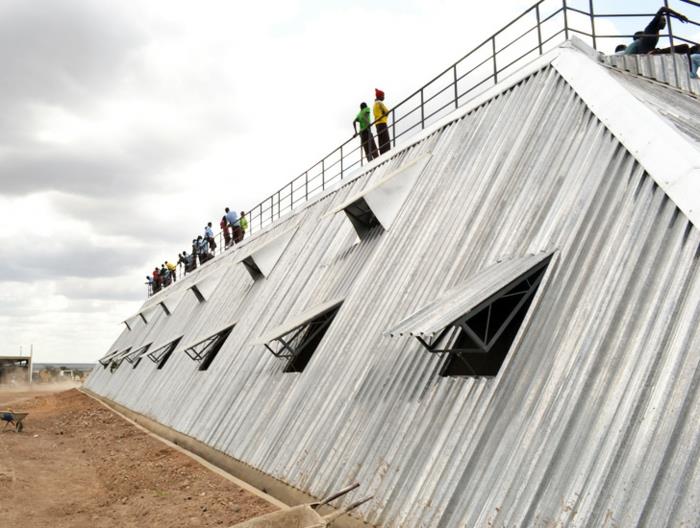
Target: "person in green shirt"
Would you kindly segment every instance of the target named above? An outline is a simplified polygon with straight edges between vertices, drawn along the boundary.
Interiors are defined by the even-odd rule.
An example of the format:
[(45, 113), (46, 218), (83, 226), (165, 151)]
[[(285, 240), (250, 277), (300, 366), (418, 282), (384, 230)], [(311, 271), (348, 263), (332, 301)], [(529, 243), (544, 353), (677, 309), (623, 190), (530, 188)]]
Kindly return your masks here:
[(245, 211), (240, 211), (239, 223), (244, 236), (245, 236), (245, 234), (248, 229), (249, 224)]
[(359, 132), (362, 147), (364, 150), (367, 160), (370, 161), (379, 155), (370, 127), (371, 119), (371, 110), (364, 101), (360, 105), (360, 111), (353, 122), (353, 126), (356, 136), (358, 135), (357, 124), (359, 123), (360, 127)]

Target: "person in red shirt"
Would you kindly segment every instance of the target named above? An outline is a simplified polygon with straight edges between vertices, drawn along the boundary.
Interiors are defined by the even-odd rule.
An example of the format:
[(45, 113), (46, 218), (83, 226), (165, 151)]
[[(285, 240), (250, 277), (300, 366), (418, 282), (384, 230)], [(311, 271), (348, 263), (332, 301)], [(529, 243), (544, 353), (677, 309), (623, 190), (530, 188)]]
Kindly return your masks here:
[(226, 216), (224, 215), (221, 220), (220, 222), (220, 226), (223, 232), (224, 239), (226, 248), (230, 245), (231, 241), (231, 236)]

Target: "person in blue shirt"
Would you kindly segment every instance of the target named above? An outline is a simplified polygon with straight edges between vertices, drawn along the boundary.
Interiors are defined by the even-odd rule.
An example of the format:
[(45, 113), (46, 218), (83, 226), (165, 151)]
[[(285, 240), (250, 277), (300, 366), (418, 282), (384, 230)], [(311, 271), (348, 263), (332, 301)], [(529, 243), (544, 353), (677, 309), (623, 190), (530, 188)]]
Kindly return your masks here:
[(212, 227), (212, 223), (208, 222), (207, 226), (205, 226), (205, 234), (204, 239), (208, 242), (210, 250), (214, 252), (217, 246), (214, 239), (214, 233)]
[(227, 219), (230, 226), (231, 226), (233, 242), (237, 244), (243, 240), (244, 233), (242, 229), (241, 229), (239, 217), (235, 210), (232, 210), (227, 207), (225, 210)]

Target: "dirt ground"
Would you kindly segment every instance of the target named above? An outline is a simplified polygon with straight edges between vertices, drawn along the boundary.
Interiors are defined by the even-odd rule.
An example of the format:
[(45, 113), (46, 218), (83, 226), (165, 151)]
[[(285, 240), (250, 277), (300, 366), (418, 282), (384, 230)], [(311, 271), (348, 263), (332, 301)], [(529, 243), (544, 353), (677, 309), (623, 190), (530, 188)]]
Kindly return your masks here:
[(76, 390), (49, 393), (40, 391), (0, 391), (0, 409), (29, 412), (23, 432), (18, 434), (9, 428), (0, 432), (0, 526), (31, 528), (49, 527), (53, 528), (74, 527), (104, 528), (127, 527), (195, 527), (228, 526), (273, 510), (273, 506), (207, 469), (185, 455), (167, 446), (133, 426), (92, 399)]

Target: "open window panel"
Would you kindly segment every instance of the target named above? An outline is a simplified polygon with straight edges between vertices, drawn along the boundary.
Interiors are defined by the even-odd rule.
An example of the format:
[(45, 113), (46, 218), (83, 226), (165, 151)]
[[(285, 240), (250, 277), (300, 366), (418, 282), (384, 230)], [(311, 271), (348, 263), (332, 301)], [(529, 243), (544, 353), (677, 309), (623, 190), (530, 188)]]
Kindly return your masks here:
[(117, 349), (109, 353), (98, 360), (99, 364), (104, 368), (106, 368), (110, 363), (113, 358), (118, 354), (119, 354), (120, 350)]
[(268, 234), (266, 239), (260, 241), (256, 241), (244, 249), (240, 257), (238, 257), (237, 262), (241, 262), (254, 281), (268, 277), (285, 251), (296, 231), (296, 225), (277, 234), (273, 233)]
[(163, 368), (183, 337), (181, 336), (155, 349), (147, 354), (147, 356), (152, 362), (156, 364), (156, 368), (159, 370)]
[(198, 370), (203, 371), (207, 370), (227, 339), (231, 333), (235, 325), (235, 323), (194, 344), (190, 345), (185, 348), (185, 352), (192, 360), (200, 362)]
[(186, 289), (181, 289), (170, 294), (159, 302), (159, 304), (167, 317), (173, 314), (181, 302), (184, 298), (187, 291)]
[(390, 228), (430, 158), (431, 154), (425, 154), (411, 161), (392, 173), (354, 195), (332, 211), (333, 214), (343, 211), (353, 226), (359, 238), (364, 241), (379, 225), (386, 231)]
[(117, 354), (109, 360), (109, 367), (110, 373), (114, 373), (120, 366), (123, 361), (128, 355), (130, 352), (132, 347), (128, 347)]
[(138, 313), (124, 320), (123, 322), (129, 331), (132, 331), (135, 327), (138, 321), (143, 321), (145, 325), (147, 321), (146, 321), (140, 313)]
[(321, 342), (324, 336), (337, 314), (342, 304), (342, 300), (332, 300), (305, 312), (292, 320), (268, 332), (256, 342), (262, 344), (276, 357), (286, 359), (286, 363), (283, 372), (287, 373), (303, 371)]
[(203, 303), (211, 299), (216, 291), (219, 284), (220, 283), (225, 272), (225, 267), (221, 266), (207, 275), (203, 276), (188, 288), (195, 296), (199, 303)]
[(137, 349), (131, 353), (126, 357), (127, 362), (131, 364), (134, 369), (137, 367), (143, 357), (148, 351), (152, 343), (149, 343)]
[(407, 318), (385, 334), (393, 337), (399, 335), (413, 335), (428, 352), (447, 356), (440, 372), (441, 376), (496, 376), (505, 360), (533, 301), (552, 256), (551, 252), (509, 260), (484, 269), (469, 280), (453, 289)]

